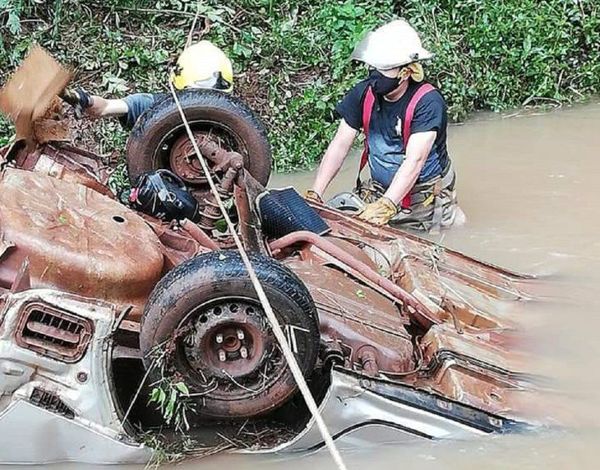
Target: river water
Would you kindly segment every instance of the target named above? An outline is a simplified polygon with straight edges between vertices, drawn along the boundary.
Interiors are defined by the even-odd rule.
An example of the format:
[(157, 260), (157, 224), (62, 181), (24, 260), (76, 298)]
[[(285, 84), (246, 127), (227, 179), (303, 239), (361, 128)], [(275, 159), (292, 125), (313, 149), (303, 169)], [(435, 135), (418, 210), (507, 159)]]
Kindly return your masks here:
[[(436, 239), (446, 245), (475, 257), (506, 267), (543, 276), (556, 283), (555, 296), (562, 300), (531, 306), (531, 314), (536, 316), (537, 350), (545, 355), (539, 365), (547, 374), (555, 378), (564, 394), (560, 409), (546, 411), (550, 415), (559, 415), (576, 426), (567, 431), (491, 437), (465, 442), (430, 442), (411, 445), (356, 449), (343, 453), (350, 469), (443, 468), (600, 468), (600, 368), (596, 362), (600, 356), (600, 300), (596, 294), (600, 289), (600, 106), (597, 100), (590, 104), (540, 114), (520, 114), (516, 116), (480, 115), (465, 125), (450, 127), (449, 146), (457, 173), (460, 204), (467, 217), (466, 225), (448, 230)], [(188, 464), (184, 468), (218, 469), (225, 466), (239, 470), (282, 468), (293, 470), (304, 468), (324, 469), (335, 468), (326, 450), (314, 455), (294, 458), (251, 456), (224, 456)], [(271, 183), (273, 187), (291, 185), (302, 191), (312, 183), (313, 173), (288, 175), (277, 175)], [(356, 175), (357, 162), (355, 157), (346, 164), (334, 184), (331, 193), (351, 187)]]
[[(548, 416), (559, 415), (572, 425), (566, 430), (537, 432), (525, 435), (495, 436), (468, 441), (420, 442), (409, 445), (384, 445), (342, 451), (349, 469), (378, 468), (467, 469), (544, 468), (600, 468), (600, 368), (596, 362), (600, 356), (600, 301), (596, 295), (600, 290), (600, 181), (600, 102), (596, 100), (590, 104), (539, 114), (521, 114), (517, 116), (480, 115), (465, 125), (452, 127), (449, 132), (449, 146), (457, 173), (460, 203), (467, 217), (467, 223), (444, 233), (436, 240), (472, 256), (513, 269), (547, 277), (555, 286), (553, 294), (558, 300), (531, 305), (530, 312), (536, 319), (533, 334), (543, 358), (538, 364), (545, 373), (556, 379), (561, 392), (560, 405), (547, 410)], [(223, 455), (178, 465), (182, 469), (211, 469), (262, 470), (284, 468), (288, 470), (311, 468), (316, 470), (336, 468), (326, 450), (307, 456)], [(279, 187), (291, 185), (302, 191), (311, 183), (313, 173), (274, 176), (271, 186)], [(357, 164), (355, 157), (346, 163), (331, 192), (352, 187)]]

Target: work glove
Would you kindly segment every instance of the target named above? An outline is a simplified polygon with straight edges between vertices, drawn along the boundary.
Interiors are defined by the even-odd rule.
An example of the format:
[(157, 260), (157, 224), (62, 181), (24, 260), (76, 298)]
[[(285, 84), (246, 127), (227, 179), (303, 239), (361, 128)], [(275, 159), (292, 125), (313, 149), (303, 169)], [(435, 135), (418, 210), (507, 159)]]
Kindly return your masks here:
[(395, 203), (386, 197), (382, 197), (374, 202), (367, 204), (363, 210), (358, 214), (359, 218), (376, 225), (385, 225), (398, 213), (398, 209)]
[(323, 202), (324, 202), (319, 194), (315, 191), (311, 189), (305, 191), (304, 196), (308, 201), (315, 202), (323, 204)]
[(76, 89), (66, 88), (60, 96), (63, 100), (75, 108), (76, 117), (80, 118), (83, 112), (93, 104), (92, 97), (89, 93), (80, 87)]

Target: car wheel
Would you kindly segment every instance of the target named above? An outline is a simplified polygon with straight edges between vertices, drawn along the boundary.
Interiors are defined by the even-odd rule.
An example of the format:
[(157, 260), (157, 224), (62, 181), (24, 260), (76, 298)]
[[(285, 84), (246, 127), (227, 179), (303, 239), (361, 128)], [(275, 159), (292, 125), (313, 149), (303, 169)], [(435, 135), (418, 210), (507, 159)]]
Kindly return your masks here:
[[(140, 342), (146, 368), (152, 368), (153, 380), (183, 380), (193, 396), (197, 397), (197, 411), (202, 415), (220, 418), (247, 418), (265, 414), (285, 403), (297, 391), (297, 386), (269, 324), (238, 251), (220, 251), (201, 255), (173, 269), (158, 283), (148, 301), (142, 320)], [(291, 270), (267, 256), (253, 254), (251, 261), (304, 375), (309, 376), (314, 369), (320, 339), (316, 308), (307, 288)]]
[[(208, 138), (224, 150), (237, 152), (242, 155), (245, 167), (256, 180), (265, 186), (270, 176), (272, 163), (271, 149), (263, 123), (242, 101), (225, 93), (209, 90), (185, 90), (178, 93), (178, 98), (192, 130), (197, 137)], [(184, 152), (181, 143), (185, 148), (189, 141), (180, 114), (173, 97), (168, 95), (155, 104), (138, 119), (129, 136), (126, 148), (126, 156), (130, 181), (134, 185), (139, 176), (146, 172), (161, 169), (169, 169), (185, 181), (191, 189), (199, 192), (207, 188), (206, 178), (196, 158), (190, 158), (191, 147)], [(215, 167), (213, 171), (218, 172), (219, 168)]]

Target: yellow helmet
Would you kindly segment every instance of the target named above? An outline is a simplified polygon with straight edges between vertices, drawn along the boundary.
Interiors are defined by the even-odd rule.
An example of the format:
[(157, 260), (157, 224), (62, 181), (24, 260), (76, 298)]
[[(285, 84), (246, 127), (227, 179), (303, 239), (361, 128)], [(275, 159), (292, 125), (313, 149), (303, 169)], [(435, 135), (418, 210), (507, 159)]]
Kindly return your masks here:
[(203, 40), (186, 48), (178, 58), (175, 70), (171, 77), (174, 87), (180, 90), (187, 88), (204, 88), (215, 89), (230, 92), (233, 87), (233, 72), (231, 62), (222, 50), (209, 41)]

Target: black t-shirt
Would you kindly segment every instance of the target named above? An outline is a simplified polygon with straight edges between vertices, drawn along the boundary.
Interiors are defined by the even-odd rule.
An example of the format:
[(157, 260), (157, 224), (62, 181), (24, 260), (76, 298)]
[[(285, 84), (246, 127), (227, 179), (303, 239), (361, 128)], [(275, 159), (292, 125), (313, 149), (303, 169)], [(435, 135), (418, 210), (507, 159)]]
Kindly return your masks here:
[[(372, 178), (387, 188), (405, 158), (405, 151), (402, 136), (404, 117), (410, 100), (421, 84), (410, 80), (407, 90), (398, 101), (390, 102), (381, 97), (377, 97), (372, 113), (369, 132), (369, 164)], [(411, 134), (435, 130), (437, 135), (429, 155), (423, 167), (418, 182), (426, 181), (441, 174), (448, 161), (446, 141), (447, 135), (447, 107), (444, 99), (437, 89), (424, 95), (416, 106), (411, 125)], [(335, 111), (355, 130), (362, 130), (362, 113), (363, 101), (369, 81), (365, 79), (354, 86), (337, 106)]]

